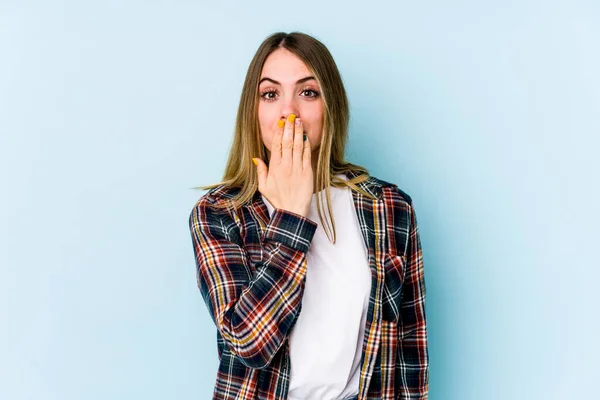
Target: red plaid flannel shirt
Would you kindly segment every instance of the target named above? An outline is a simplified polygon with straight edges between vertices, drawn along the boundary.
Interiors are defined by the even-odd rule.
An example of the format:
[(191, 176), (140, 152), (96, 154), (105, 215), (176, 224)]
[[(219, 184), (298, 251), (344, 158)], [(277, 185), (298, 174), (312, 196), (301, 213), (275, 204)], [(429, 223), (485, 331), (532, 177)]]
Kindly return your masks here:
[[(230, 209), (218, 210), (212, 205), (230, 200), (238, 189), (219, 186), (208, 191), (194, 204), (189, 220), (197, 270), (197, 283), (205, 303), (217, 329), (217, 346), (220, 363), (217, 373), (213, 399), (242, 399), (287, 400), (290, 366), (288, 339), (300, 312), (307, 265), (307, 253), (317, 225), (314, 221), (286, 210), (275, 209), (271, 218), (258, 190), (251, 201), (235, 212)], [(371, 176), (358, 186), (377, 197), (375, 201), (357, 192), (352, 193), (361, 232), (366, 244), (372, 279), (371, 292), (362, 352), (358, 400), (403, 399), (428, 399), (429, 365), (425, 305), (426, 293), (421, 245), (412, 198), (395, 185)], [(348, 173), (350, 179), (356, 173)]]

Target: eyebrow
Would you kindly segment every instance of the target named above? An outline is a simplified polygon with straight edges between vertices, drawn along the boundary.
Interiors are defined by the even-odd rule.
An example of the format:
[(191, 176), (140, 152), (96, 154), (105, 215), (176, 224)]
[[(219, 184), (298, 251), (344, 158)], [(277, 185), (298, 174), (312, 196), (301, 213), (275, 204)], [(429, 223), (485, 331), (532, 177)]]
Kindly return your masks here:
[[(316, 80), (314, 76), (308, 76), (303, 78), (302, 78), (297, 81), (296, 84), (300, 84), (305, 82), (309, 80)], [(264, 81), (269, 81), (277, 85), (281, 85), (280, 82), (279, 82), (268, 77), (264, 77), (260, 80), (259, 84), (260, 84)]]

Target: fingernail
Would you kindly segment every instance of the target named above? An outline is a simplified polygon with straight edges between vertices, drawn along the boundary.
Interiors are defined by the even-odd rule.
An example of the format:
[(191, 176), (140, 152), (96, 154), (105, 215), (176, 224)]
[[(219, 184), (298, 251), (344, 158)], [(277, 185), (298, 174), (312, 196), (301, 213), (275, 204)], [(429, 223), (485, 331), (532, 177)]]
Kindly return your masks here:
[(295, 120), (295, 124), (296, 126), (300, 126), (301, 120), (300, 118), (296, 118)]
[(256, 166), (258, 166), (258, 162), (256, 158), (252, 158), (252, 160)]
[(294, 122), (295, 118), (296, 120), (296, 115), (292, 113), (293, 114), (289, 114), (288, 119), (289, 122)]
[(281, 128), (285, 125), (285, 121), (281, 119), (278, 122), (278, 127)]
[(306, 134), (303, 134), (303, 141), (306, 141), (307, 139), (307, 138)]

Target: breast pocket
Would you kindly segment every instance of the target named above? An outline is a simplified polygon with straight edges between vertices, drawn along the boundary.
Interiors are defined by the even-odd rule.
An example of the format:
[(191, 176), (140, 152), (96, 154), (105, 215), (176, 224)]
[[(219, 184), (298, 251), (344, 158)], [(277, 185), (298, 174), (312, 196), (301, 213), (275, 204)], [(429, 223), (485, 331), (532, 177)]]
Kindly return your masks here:
[(405, 273), (406, 258), (403, 256), (389, 253), (385, 253), (383, 261), (384, 263), (384, 284), (382, 302), (382, 318), (387, 321), (397, 322), (400, 316), (401, 302), (401, 295)]

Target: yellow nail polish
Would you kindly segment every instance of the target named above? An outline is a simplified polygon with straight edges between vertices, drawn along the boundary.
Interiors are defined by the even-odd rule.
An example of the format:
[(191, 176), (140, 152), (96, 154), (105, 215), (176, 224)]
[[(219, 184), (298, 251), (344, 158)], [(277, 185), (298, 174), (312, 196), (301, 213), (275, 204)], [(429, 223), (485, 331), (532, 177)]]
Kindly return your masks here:
[(293, 123), (295, 121), (296, 117), (296, 115), (292, 113), (293, 114), (289, 114), (288, 119), (289, 122)]
[(280, 119), (278, 122), (278, 127), (281, 128), (285, 125), (285, 121)]
[(258, 162), (256, 158), (252, 158), (252, 160), (256, 166), (258, 166)]

